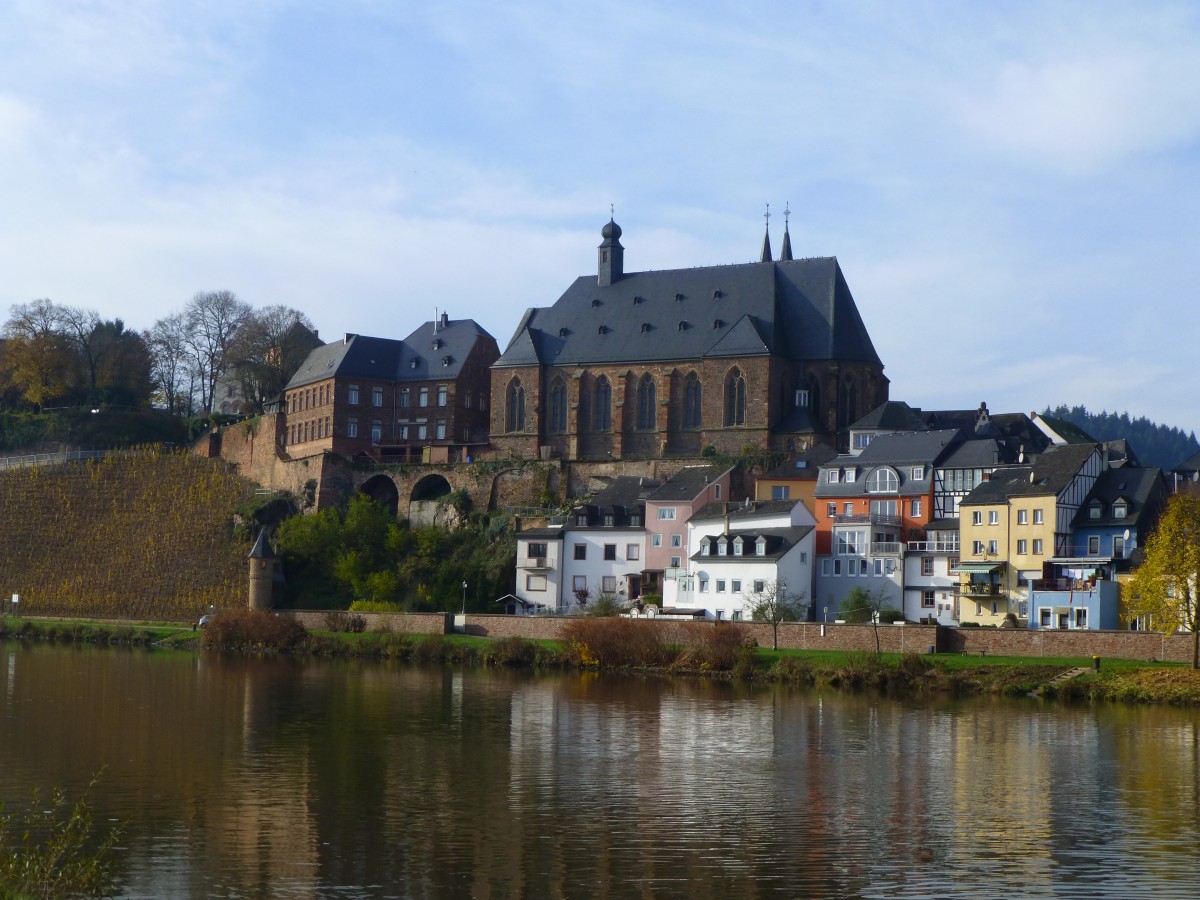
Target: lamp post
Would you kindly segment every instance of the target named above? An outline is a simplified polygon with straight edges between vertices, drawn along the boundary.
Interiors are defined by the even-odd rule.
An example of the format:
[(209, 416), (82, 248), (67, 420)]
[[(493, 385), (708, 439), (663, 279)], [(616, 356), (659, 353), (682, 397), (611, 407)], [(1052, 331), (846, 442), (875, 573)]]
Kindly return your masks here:
[(465, 608), (466, 592), (468, 587), (468, 583), (464, 580), (462, 583), (462, 614), (465, 615)]

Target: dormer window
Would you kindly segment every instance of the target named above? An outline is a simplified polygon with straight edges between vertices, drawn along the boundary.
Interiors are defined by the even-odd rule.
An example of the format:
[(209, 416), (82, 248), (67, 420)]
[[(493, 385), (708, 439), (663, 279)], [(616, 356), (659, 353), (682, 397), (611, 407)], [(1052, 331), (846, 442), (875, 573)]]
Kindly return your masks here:
[(412, 358), (410, 361), (410, 369), (417, 369), (420, 361), (416, 358)]
[(713, 292), (713, 299), (718, 300), (722, 298), (723, 294), (720, 289), (715, 289)]
[(732, 543), (733, 550), (732, 555), (737, 556), (743, 556), (743, 540), (739, 535)]
[(440, 349), (443, 345), (443, 341), (440, 339), (434, 339), (433, 344), (433, 349)]
[(682, 319), (678, 324), (678, 330), (681, 332), (686, 331), (689, 326), (688, 322)]
[(639, 305), (644, 302), (644, 298), (636, 294), (633, 298), (634, 305)]
[(598, 335), (606, 335), (609, 331), (608, 327), (604, 325), (600, 325), (598, 329)]
[(835, 469), (828, 469), (826, 475), (826, 479), (827, 483), (834, 484), (838, 483), (839, 479), (839, 470)]
[(706, 557), (710, 555), (710, 544), (708, 540), (702, 540), (700, 547), (700, 556)]
[(1126, 500), (1122, 499), (1119, 499), (1113, 503), (1112, 514), (1113, 518), (1126, 518), (1128, 514), (1128, 504)]
[(581, 513), (577, 515), (576, 521), (578, 526), (586, 526), (588, 523), (588, 517), (586, 513)]
[(629, 525), (632, 527), (641, 527), (641, 514), (632, 514), (629, 518)]
[(602, 305), (602, 301), (598, 298), (591, 300), (591, 304), (593, 308), (597, 308)]
[(675, 301), (678, 302), (682, 302), (684, 299), (684, 295), (681, 293), (676, 293), (675, 296)]
[(603, 518), (603, 523), (605, 527), (613, 527), (615, 519), (613, 514), (606, 514)]
[(560, 338), (565, 338), (570, 334), (570, 330), (566, 327), (561, 327), (558, 333)]
[(868, 478), (867, 485), (867, 493), (897, 493), (899, 488), (897, 472), (889, 467), (884, 466), (874, 470)]
[(723, 328), (725, 323), (720, 318), (714, 320), (713, 327), (715, 329), (719, 329)]
[(717, 556), (727, 556), (727, 539), (723, 536), (717, 540)]
[(765, 536), (759, 536), (756, 542), (755, 551), (757, 556), (765, 556), (766, 552), (766, 546), (767, 542)]
[(795, 399), (794, 404), (796, 408), (808, 408), (810, 404), (810, 392), (806, 389), (797, 389), (794, 394)]
[(1098, 519), (1101, 517), (1102, 505), (1099, 501), (1093, 501), (1089, 506), (1088, 515), (1090, 519)]
[(925, 477), (924, 466), (913, 466), (910, 471), (910, 480), (915, 481), (923, 481)]
[(444, 356), (441, 360), (443, 367), (447, 367), (451, 365), (452, 361), (452, 356)]
[(651, 328), (650, 323), (641, 323), (641, 333), (646, 333), (650, 332)]
[(847, 468), (844, 472), (844, 483), (854, 483), (856, 479), (856, 468)]

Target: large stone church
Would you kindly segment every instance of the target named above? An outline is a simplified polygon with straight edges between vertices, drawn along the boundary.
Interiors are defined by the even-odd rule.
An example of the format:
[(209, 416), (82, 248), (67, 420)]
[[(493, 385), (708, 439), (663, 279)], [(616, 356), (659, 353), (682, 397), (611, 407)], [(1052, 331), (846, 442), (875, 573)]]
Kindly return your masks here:
[(491, 368), (491, 442), (496, 451), (517, 456), (590, 460), (699, 456), (709, 445), (722, 452), (737, 452), (748, 446), (797, 451), (819, 443), (845, 448), (850, 423), (888, 399), (888, 381), (836, 258), (793, 259), (786, 226), (779, 260), (773, 259), (767, 232), (758, 263), (626, 273), (621, 229), (611, 218), (601, 232), (596, 275), (580, 276), (551, 307), (528, 309), (508, 346)]

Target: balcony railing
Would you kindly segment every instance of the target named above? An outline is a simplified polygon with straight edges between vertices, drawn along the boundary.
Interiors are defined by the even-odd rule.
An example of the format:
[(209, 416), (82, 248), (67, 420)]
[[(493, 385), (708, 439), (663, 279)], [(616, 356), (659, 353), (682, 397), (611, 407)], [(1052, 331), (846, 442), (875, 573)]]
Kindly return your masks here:
[(526, 569), (552, 569), (554, 566), (553, 560), (546, 556), (532, 556), (519, 559), (519, 568)]
[(873, 513), (867, 514), (836, 515), (832, 517), (832, 523), (834, 527), (842, 525), (861, 525), (865, 524), (898, 527), (902, 527), (902, 519), (898, 516)]
[(961, 594), (967, 596), (997, 596), (1002, 593), (1000, 584), (977, 582), (973, 582), (962, 585), (960, 589)]
[(871, 556), (899, 556), (902, 551), (903, 545), (898, 542), (872, 542), (871, 547)]
[(915, 552), (960, 554), (960, 542), (956, 539), (954, 540), (940, 541), (909, 541), (907, 545), (909, 552)]

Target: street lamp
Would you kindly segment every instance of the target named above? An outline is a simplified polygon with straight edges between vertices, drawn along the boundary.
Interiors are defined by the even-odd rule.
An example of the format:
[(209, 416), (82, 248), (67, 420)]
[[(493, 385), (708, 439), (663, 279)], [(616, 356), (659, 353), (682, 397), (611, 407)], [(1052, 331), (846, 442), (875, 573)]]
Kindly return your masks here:
[(465, 614), (465, 608), (466, 592), (468, 587), (468, 583), (464, 580), (462, 583), (462, 614), (466, 615)]

